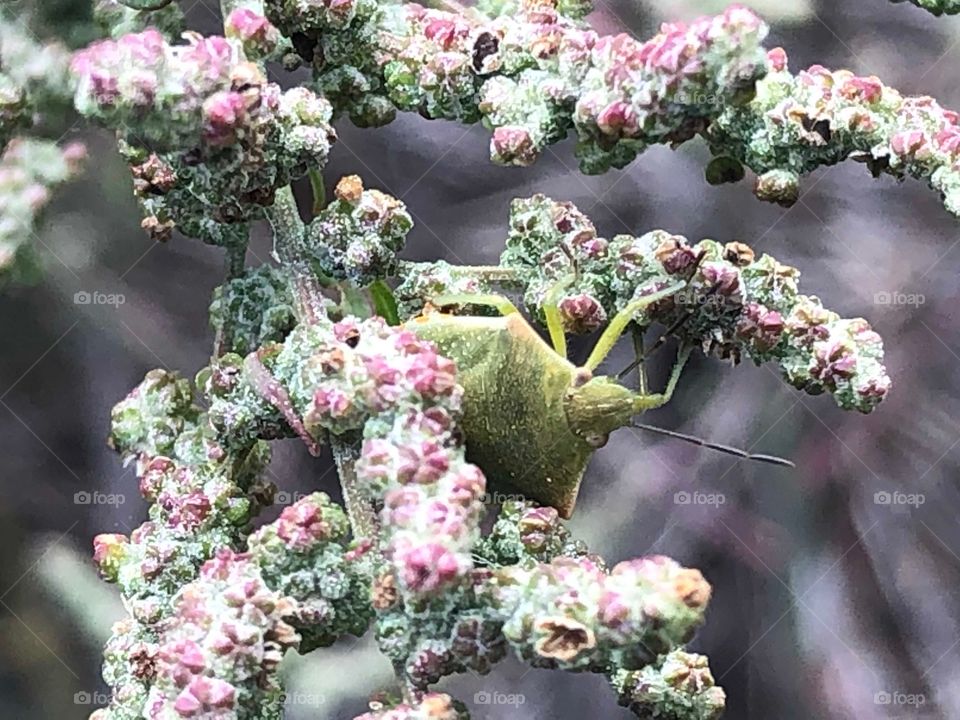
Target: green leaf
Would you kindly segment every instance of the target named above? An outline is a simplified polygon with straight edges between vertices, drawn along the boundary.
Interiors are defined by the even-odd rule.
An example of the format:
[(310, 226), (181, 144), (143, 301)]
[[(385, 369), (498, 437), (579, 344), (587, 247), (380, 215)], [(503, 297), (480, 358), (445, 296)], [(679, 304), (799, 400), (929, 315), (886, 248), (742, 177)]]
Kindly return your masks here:
[(393, 293), (389, 286), (383, 280), (379, 280), (370, 285), (370, 290), (374, 303), (374, 307), (376, 314), (385, 319), (389, 325), (396, 326), (400, 324), (397, 302)]

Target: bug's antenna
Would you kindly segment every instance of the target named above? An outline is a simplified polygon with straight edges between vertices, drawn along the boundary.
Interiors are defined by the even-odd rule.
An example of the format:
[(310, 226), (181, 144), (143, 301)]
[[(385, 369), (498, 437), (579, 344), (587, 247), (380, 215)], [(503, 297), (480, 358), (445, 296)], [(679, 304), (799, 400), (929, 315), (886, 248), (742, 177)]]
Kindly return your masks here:
[(792, 468), (796, 467), (794, 463), (787, 459), (771, 455), (750, 453), (742, 449), (708, 441), (698, 437), (642, 423), (631, 423), (629, 427), (659, 434), (744, 459)]

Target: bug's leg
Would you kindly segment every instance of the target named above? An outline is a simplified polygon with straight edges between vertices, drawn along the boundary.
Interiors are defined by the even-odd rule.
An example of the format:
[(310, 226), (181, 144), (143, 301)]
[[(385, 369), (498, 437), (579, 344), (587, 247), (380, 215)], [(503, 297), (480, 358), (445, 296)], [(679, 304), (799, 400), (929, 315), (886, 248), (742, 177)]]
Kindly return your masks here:
[(683, 346), (678, 352), (677, 358), (666, 387), (663, 393), (647, 394), (638, 394), (634, 401), (635, 409), (640, 412), (660, 407), (669, 402), (674, 392), (685, 365), (692, 351), (693, 346)]
[(558, 298), (573, 278), (571, 276), (554, 284), (547, 293), (542, 304), (548, 332), (555, 352), (563, 358), (567, 358), (567, 346), (562, 317), (559, 309)]
[(633, 319), (636, 314), (650, 305), (674, 294), (686, 286), (686, 282), (679, 282), (657, 292), (630, 302), (623, 310), (617, 313), (603, 332), (592, 352), (584, 365), (586, 369), (593, 371), (600, 365), (613, 348), (628, 325)]
[(441, 295), (429, 299), (432, 304), (440, 307), (450, 305), (479, 305), (493, 307), (503, 315), (508, 315), (519, 311), (512, 302), (504, 296), (495, 294), (476, 294), (462, 293)]

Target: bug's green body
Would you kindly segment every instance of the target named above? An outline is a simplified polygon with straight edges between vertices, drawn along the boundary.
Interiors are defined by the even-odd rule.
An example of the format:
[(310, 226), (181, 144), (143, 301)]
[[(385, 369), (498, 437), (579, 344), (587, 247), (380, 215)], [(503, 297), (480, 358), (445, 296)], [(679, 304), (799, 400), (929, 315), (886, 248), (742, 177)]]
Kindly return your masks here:
[(463, 427), (468, 438), (467, 457), (485, 471), (489, 481), (510, 487), (541, 504), (551, 505), (567, 519), (572, 513), (585, 468), (593, 451), (605, 443), (608, 433), (627, 424), (638, 411), (636, 394), (605, 377), (591, 378), (589, 371), (576, 367), (548, 345), (518, 312), (501, 317), (457, 316), (432, 312), (406, 323), (420, 337), (435, 342), (443, 354), (457, 362), (458, 380), (465, 390)]

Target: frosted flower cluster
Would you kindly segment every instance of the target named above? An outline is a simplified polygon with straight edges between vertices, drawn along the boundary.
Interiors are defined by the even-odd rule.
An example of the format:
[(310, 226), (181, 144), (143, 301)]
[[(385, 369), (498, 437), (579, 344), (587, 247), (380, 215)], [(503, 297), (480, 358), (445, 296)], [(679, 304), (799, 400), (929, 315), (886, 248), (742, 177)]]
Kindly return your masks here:
[(125, 720), (129, 717), (187, 717), (199, 707), (225, 707), (232, 695), (214, 680), (195, 678), (180, 684), (185, 696), (176, 700), (184, 715), (164, 715), (154, 687), (157, 675), (163, 673), (164, 651), (174, 657), (175, 650), (163, 647), (163, 636), (183, 602), (184, 586), (196, 580), (201, 567), (218, 553), (229, 553), (240, 546), (249, 522), (269, 500), (270, 488), (258, 479), (269, 458), (267, 444), (255, 442), (229, 452), (206, 433), (206, 417), (195, 402), (189, 383), (166, 371), (156, 369), (114, 409), (111, 445), (129, 461), (135, 462), (141, 495), (150, 503), (149, 519), (129, 535), (101, 534), (94, 539), (94, 559), (104, 578), (117, 584), (131, 617), (117, 624), (105, 653), (104, 677), (113, 689), (112, 704), (97, 717), (103, 720)]
[(947, 211), (960, 216), (960, 115), (927, 96), (905, 96), (873, 76), (861, 77), (847, 70), (832, 71), (817, 64), (794, 75), (789, 71), (786, 53), (778, 47), (768, 53), (770, 73), (756, 85), (756, 98), (746, 106), (728, 108), (709, 129), (706, 136), (716, 155), (745, 165), (757, 173), (756, 192), (760, 198), (790, 206), (799, 196), (799, 176), (825, 165), (832, 165), (848, 159), (864, 163), (875, 177), (881, 174), (922, 179), (941, 194)]
[(294, 600), (295, 608), (285, 617), (301, 636), (299, 652), (308, 652), (318, 647), (328, 646), (344, 635), (363, 635), (373, 618), (374, 610), (370, 602), (371, 546), (369, 542), (350, 548), (350, 527), (345, 512), (322, 493), (313, 493), (283, 510), (278, 520), (263, 527), (248, 538), (248, 547), (269, 587)]
[(392, 120), (395, 108), (437, 118), (482, 123), (493, 131), (490, 154), (496, 163), (529, 166), (545, 148), (575, 130), (579, 139), (577, 154), (584, 172), (596, 173), (627, 164), (650, 143), (682, 143), (703, 129), (728, 105), (749, 98), (755, 81), (766, 72), (761, 45), (767, 29), (753, 13), (739, 6), (689, 24), (666, 24), (653, 39), (642, 43), (628, 35), (602, 36), (544, 2), (523, 2), (517, 11), (492, 18), (455, 14), (416, 5), (382, 6), (369, 0), (319, 4), (304, 0), (267, 0), (267, 14), (290, 36), (303, 60), (315, 68), (322, 91), (361, 125), (383, 124)]
[(658, 656), (689, 641), (702, 620), (711, 589), (698, 570), (683, 568), (671, 559), (659, 555), (619, 563), (609, 573), (593, 559), (559, 557), (548, 563), (510, 566), (496, 571), (490, 591), (493, 606), (506, 618), (502, 632), (520, 657), (538, 667), (557, 667), (567, 669), (601, 671), (610, 666), (633, 669), (649, 664)]
[(185, 233), (216, 244), (229, 244), (234, 233), (221, 226), (261, 217), (263, 208), (272, 204), (275, 191), (313, 167), (324, 165), (335, 134), (330, 124), (332, 109), (327, 101), (306, 88), (283, 89), (267, 80), (264, 69), (247, 59), (240, 41), (190, 34), (186, 45), (171, 45), (158, 30), (150, 29), (118, 39), (100, 41), (74, 55), (71, 67), (77, 79), (76, 107), (82, 114), (118, 131), (124, 142), (121, 148), (133, 171), (136, 192), (147, 215), (143, 225), (159, 239), (165, 239), (176, 225)]
[(248, 555), (220, 549), (215, 557), (205, 563), (197, 579), (183, 588), (177, 599), (174, 613), (160, 630), (155, 659), (155, 677), (145, 703), (143, 717), (152, 720), (199, 717), (222, 720), (282, 717), (283, 692), (276, 669), (286, 650), (297, 645), (300, 637), (284, 619), (293, 611), (296, 603), (266, 585), (256, 562)]
[(314, 218), (307, 228), (306, 241), (321, 270), (330, 277), (349, 280), (353, 285), (363, 287), (378, 279), (395, 275), (398, 255), (414, 222), (402, 202), (387, 194), (377, 190), (365, 190), (359, 177), (354, 175), (341, 179), (335, 188), (335, 199)]
[(618, 695), (620, 704), (626, 706), (641, 720), (653, 720), (664, 716), (686, 720), (716, 720), (721, 717), (725, 704), (725, 694), (721, 687), (716, 686), (705, 656), (675, 650), (658, 659), (656, 663), (637, 671), (619, 670), (612, 676), (611, 682)]

